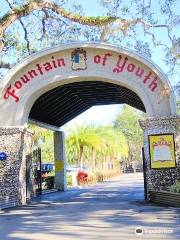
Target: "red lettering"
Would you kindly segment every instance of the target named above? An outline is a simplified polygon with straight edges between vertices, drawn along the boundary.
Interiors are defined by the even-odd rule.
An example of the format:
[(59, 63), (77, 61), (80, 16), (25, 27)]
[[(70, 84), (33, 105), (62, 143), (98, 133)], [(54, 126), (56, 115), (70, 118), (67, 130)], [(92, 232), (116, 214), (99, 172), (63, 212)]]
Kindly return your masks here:
[(142, 82), (146, 83), (147, 81), (148, 80), (149, 80), (152, 73), (153, 72), (149, 72), (149, 74), (144, 77), (144, 81)]
[(30, 79), (26, 76), (28, 75), (23, 75), (25, 76), (21, 77), (22, 82), (26, 84), (26, 83), (30, 81)]
[(53, 61), (52, 59), (52, 61), (54, 68), (57, 68), (56, 61), (55, 63), (54, 56), (52, 56)]
[(42, 65), (44, 66), (46, 71), (52, 70), (52, 66), (51, 66), (50, 62), (47, 62)]
[(10, 96), (14, 98), (16, 103), (17, 102), (19, 101), (19, 97), (15, 95), (15, 89), (11, 89), (11, 84), (9, 87), (8, 86), (4, 95), (4, 99), (7, 100)]
[(97, 55), (95, 56), (94, 57), (94, 63), (98, 64), (101, 63), (101, 56)]
[(138, 68), (135, 74), (137, 74), (135, 75), (141, 78), (144, 72), (144, 70), (142, 68), (141, 70), (139, 66)]
[(29, 71), (28, 72), (28, 73), (31, 79), (34, 79), (34, 77), (38, 76), (38, 75), (35, 70), (31, 70)]
[(57, 59), (58, 63), (58, 65), (59, 67), (64, 66), (65, 66), (65, 62), (64, 59)]
[[(10, 98), (11, 97), (16, 101), (14, 102), (19, 102), (19, 98), (16, 94), (16, 89), (18, 90), (22, 88), (24, 84), (26, 84), (32, 79), (33, 79), (38, 76), (38, 74), (44, 75), (43, 68), (38, 62), (36, 65), (36, 70), (33, 69), (29, 71), (19, 78), (21, 79), (17, 81), (15, 81), (13, 89), (11, 85), (8, 86), (3, 97), (6, 100)], [(43, 64), (45, 71), (49, 71), (53, 69), (54, 68), (52, 67), (57, 68), (57, 66), (62, 67), (60, 66), (65, 66), (65, 60), (62, 58), (55, 60), (54, 59), (53, 55), (52, 57), (51, 56), (52, 60), (51, 62), (46, 62)]]
[(127, 69), (128, 72), (133, 72), (135, 68), (135, 65), (133, 64), (128, 64)]
[(117, 72), (118, 73), (123, 71), (127, 61), (128, 61), (128, 58), (126, 57), (124, 58), (124, 62), (123, 60), (121, 65), (122, 56), (120, 54), (116, 65), (117, 67), (113, 69), (113, 72)]
[(149, 88), (150, 88), (153, 93), (154, 91), (157, 87), (157, 77), (155, 77), (153, 81), (150, 83)]
[(37, 68), (37, 69), (42, 76), (43, 74), (42, 67), (38, 64), (36, 64)]
[(14, 85), (17, 89), (21, 89), (22, 85), (23, 84), (19, 81), (16, 81)]
[(105, 66), (107, 61), (108, 57), (113, 56), (109, 53), (106, 53), (103, 58), (103, 62), (102, 65)]

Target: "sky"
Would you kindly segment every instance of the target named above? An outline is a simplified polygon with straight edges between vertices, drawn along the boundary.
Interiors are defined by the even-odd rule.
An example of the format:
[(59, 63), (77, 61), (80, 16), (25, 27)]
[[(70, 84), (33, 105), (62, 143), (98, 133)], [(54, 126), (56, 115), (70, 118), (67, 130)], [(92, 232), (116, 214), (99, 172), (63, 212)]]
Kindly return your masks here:
[(78, 0), (74, 1), (71, 2), (75, 2), (81, 4), (83, 6), (85, 14), (91, 16), (95, 16), (102, 15), (106, 14), (104, 12), (104, 8), (100, 6), (101, 5), (97, 3), (100, 1), (96, 0)]
[(62, 127), (62, 129), (66, 127), (70, 127), (71, 128), (76, 127), (76, 125), (85, 124), (89, 124), (93, 123), (99, 125), (106, 125), (111, 124), (114, 120), (117, 114), (121, 112), (122, 107), (123, 106), (119, 104), (109, 105), (95, 106), (89, 109), (81, 114), (77, 117), (72, 120)]

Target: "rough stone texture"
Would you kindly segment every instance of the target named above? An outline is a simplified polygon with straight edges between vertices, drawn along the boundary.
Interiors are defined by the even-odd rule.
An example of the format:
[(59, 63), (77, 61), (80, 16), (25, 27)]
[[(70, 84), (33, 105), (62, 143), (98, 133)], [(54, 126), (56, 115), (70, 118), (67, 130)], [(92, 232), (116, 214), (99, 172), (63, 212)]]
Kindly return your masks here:
[(0, 169), (0, 208), (4, 208), (22, 204), (26, 203), (26, 154), (30, 151), (32, 131), (31, 133), (27, 128), (19, 127), (8, 127), (2, 128), (1, 126), (0, 131), (0, 151), (7, 153), (8, 156), (6, 161), (1, 162)]
[[(146, 163), (147, 186), (147, 190), (153, 190), (157, 191), (161, 190), (165, 191), (169, 191), (169, 188), (176, 180), (180, 181), (180, 140), (179, 142), (180, 137), (180, 133), (179, 129), (180, 123), (180, 117), (176, 116), (171, 116), (173, 117), (155, 118), (149, 118), (140, 121), (140, 125), (144, 131), (144, 148)], [(176, 160), (177, 166), (176, 168), (162, 169), (150, 169), (150, 162), (149, 147), (148, 136), (154, 134), (164, 134), (166, 133), (173, 133), (175, 138), (175, 142)]]

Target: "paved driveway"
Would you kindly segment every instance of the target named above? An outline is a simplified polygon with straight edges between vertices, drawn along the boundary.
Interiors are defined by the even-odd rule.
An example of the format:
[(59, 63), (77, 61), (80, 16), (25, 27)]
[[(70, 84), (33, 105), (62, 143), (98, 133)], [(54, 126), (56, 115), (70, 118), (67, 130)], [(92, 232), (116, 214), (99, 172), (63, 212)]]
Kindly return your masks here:
[[(64, 193), (55, 193), (44, 196), (39, 200), (28, 206), (4, 211), (0, 211), (0, 240), (72, 240), (86, 240), (95, 239), (112, 240), (151, 239), (155, 240), (164, 239), (180, 239), (180, 209), (174, 208), (161, 207), (143, 203), (143, 185), (142, 174), (137, 173), (135, 174), (126, 174), (107, 182), (90, 187), (74, 190), (70, 190)], [(143, 234), (135, 234), (135, 228), (142, 229)]]

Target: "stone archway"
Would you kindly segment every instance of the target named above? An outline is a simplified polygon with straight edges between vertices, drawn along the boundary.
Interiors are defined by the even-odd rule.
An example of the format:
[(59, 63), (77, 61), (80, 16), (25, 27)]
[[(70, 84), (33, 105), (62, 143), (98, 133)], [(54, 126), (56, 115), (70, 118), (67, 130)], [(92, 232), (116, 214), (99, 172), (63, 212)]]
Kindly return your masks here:
[[(143, 57), (129, 51), (112, 46), (103, 44), (73, 44), (45, 50), (32, 55), (13, 68), (4, 79), (1, 86), (1, 92), (0, 107), (3, 111), (0, 117), (0, 122), (1, 126), (12, 126), (23, 125), (27, 123), (30, 110), (36, 99), (46, 92), (58, 86), (73, 82), (84, 81), (99, 80), (107, 82), (111, 82), (125, 87), (131, 90), (137, 94), (144, 104), (148, 116), (154, 117), (157, 116), (167, 116), (176, 114), (176, 107), (170, 85), (164, 74), (160, 71), (156, 65)], [(81, 57), (82, 62), (76, 63), (78, 62)], [(168, 94), (163, 95), (164, 91)]]
[[(151, 171), (149, 167), (150, 159), (149, 154), (148, 135), (153, 134), (172, 133), (177, 135), (177, 121), (179, 124), (179, 120), (176, 114), (176, 105), (171, 87), (166, 77), (158, 67), (154, 63), (135, 53), (111, 45), (90, 43), (80, 43), (61, 46), (44, 50), (30, 56), (12, 69), (4, 79), (0, 88), (1, 93), (0, 106), (1, 110), (0, 119), (0, 144), (2, 152), (7, 152), (7, 158), (0, 170), (0, 180), (3, 185), (1, 189), (2, 195), (1, 201), (8, 204), (12, 203), (16, 205), (25, 203), (24, 192), (26, 187), (24, 182), (25, 168), (24, 158), (26, 154), (30, 149), (28, 142), (30, 142), (30, 134), (26, 127), (32, 108), (37, 102), (40, 97), (53, 90), (69, 84), (74, 84), (83, 82), (88, 84), (93, 81), (116, 85), (134, 94), (144, 106), (148, 119), (141, 123), (144, 133), (145, 141), (144, 139), (145, 154), (147, 163), (148, 183), (149, 189), (156, 188), (157, 184), (152, 185)], [(57, 129), (60, 127), (60, 122), (49, 121), (48, 124)], [(34, 114), (32, 120), (39, 121)], [(7, 176), (8, 181), (3, 179)], [(45, 125), (48, 122), (44, 121)]]

